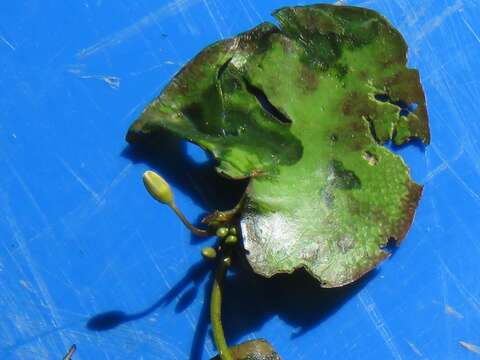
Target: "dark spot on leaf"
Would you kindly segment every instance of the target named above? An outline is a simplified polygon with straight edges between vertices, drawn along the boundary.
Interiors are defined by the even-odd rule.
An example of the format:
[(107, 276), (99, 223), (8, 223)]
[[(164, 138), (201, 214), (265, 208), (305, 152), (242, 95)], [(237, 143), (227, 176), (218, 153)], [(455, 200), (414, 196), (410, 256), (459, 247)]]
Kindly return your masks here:
[(342, 106), (342, 112), (346, 115), (351, 115), (359, 118), (363, 116), (367, 116), (374, 112), (374, 110), (370, 102), (367, 94), (364, 94), (357, 91), (353, 91), (348, 93), (343, 101)]
[(340, 64), (342, 63), (338, 63), (334, 66), (334, 70), (337, 77), (340, 80), (344, 79), (345, 77), (348, 73), (349, 69), (348, 65)]
[[(280, 29), (271, 24), (263, 24), (232, 39), (216, 43), (205, 50), (183, 69), (130, 129), (131, 134), (149, 134), (164, 129), (200, 145), (212, 153), (218, 162), (218, 172), (234, 179), (251, 179), (245, 194), (246, 203), (238, 215), (242, 224), (243, 242), (252, 269), (259, 274), (270, 276), (303, 266), (321, 283), (329, 287), (341, 286), (356, 280), (383, 260), (388, 254), (371, 245), (381, 244), (388, 238), (402, 239), (410, 226), (422, 189), (411, 181), (405, 164), (397, 157), (381, 158), (382, 166), (374, 166), (380, 159), (379, 145), (391, 140), (400, 145), (418, 137), (426, 143), (430, 140), (425, 100), (418, 71), (406, 67), (406, 44), (398, 31), (374, 11), (347, 6), (343, 7), (321, 4), (280, 9), (275, 14), (281, 25)], [(265, 256), (269, 249), (279, 249), (283, 226), (293, 233), (287, 236), (296, 239), (287, 251)], [(331, 208), (324, 214), (310, 212), (310, 200)], [(327, 267), (322, 264), (348, 250), (347, 262), (337, 262)], [(323, 171), (322, 190), (309, 185)], [(304, 216), (292, 215), (300, 204), (305, 204)], [(368, 44), (368, 62), (358, 49)], [(179, 304), (180, 309), (190, 300), (188, 293)], [(271, 211), (280, 219), (281, 226), (270, 218)], [(370, 92), (372, 87), (384, 93), (375, 97)], [(316, 227), (325, 234), (316, 238)], [(303, 229), (311, 229), (311, 234), (303, 236)], [(298, 224), (297, 231), (288, 225), (294, 222)], [(356, 243), (350, 252), (349, 238)], [(342, 209), (334, 206), (341, 201)]]
[(192, 102), (184, 107), (182, 111), (195, 127), (200, 131), (207, 134), (213, 134), (218, 136), (223, 134), (223, 119), (222, 114), (223, 106), (221, 96), (218, 88), (213, 84), (209, 85), (201, 95), (198, 101)]
[(332, 208), (335, 198), (335, 196), (330, 186), (325, 186), (327, 187), (322, 187), (319, 191), (319, 193), (323, 201), (328, 208)]
[(305, 65), (303, 65), (300, 72), (299, 81), (300, 89), (305, 89), (307, 93), (315, 91), (318, 88), (319, 84), (319, 80), (314, 70), (313, 70), (309, 67)]
[(346, 169), (341, 161), (333, 159), (329, 162), (328, 171), (328, 181), (335, 187), (339, 189), (346, 190), (350, 190), (357, 189), (361, 188), (361, 181), (353, 171)]

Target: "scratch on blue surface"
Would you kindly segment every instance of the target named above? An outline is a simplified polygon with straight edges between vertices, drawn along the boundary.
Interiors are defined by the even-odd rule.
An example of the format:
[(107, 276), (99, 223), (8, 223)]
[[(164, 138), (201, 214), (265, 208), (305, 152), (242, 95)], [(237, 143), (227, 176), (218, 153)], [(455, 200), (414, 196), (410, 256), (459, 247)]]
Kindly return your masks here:
[(4, 37), (5, 36), (0, 35), (0, 41), (1, 41), (8, 47), (12, 50), (15, 51), (16, 49), (16, 47)]
[(252, 0), (246, 0), (247, 2), (247, 3), (252, 11), (258, 19), (260, 21), (264, 21), (263, 17), (260, 14), (257, 10), (255, 6), (251, 1)]
[(438, 260), (444, 271), (446, 275), (450, 278), (453, 283), (457, 288), (463, 297), (472, 307), (480, 315), (480, 300), (470, 291), (464, 285), (450, 269), (446, 264), (444, 260), (442, 259), (438, 253), (437, 254)]
[(463, 341), (459, 341), (460, 345), (467, 350), (473, 353), (478, 354), (480, 355), (480, 346), (470, 343)]
[(389, 350), (392, 356), (396, 360), (402, 360), (403, 358), (395, 342), (391, 332), (382, 315), (377, 307), (375, 302), (368, 290), (364, 289), (358, 296), (359, 300), (370, 319), (376, 330), (377, 330), (385, 344)]
[(445, 313), (459, 320), (463, 320), (465, 318), (463, 314), (459, 312), (454, 308), (450, 305), (446, 304), (445, 307)]
[(29, 188), (27, 184), (19, 173), (13, 165), (7, 159), (7, 165), (11, 174), (13, 174), (20, 186), (25, 195), (28, 197), (34, 208), (36, 210), (45, 226), (49, 227), (49, 222), (45, 212), (42, 209), (32, 193)]
[(76, 55), (81, 59), (83, 59), (94, 54), (100, 50), (103, 50), (117, 45), (123, 42), (138, 33), (144, 28), (152, 25), (156, 25), (159, 21), (166, 17), (172, 16), (183, 10), (188, 6), (192, 6), (201, 0), (176, 0), (166, 4), (155, 11), (150, 13), (136, 22), (108, 37), (107, 37), (92, 45), (79, 51)]
[[(49, 314), (50, 321), (54, 328), (60, 330), (60, 324), (61, 318), (57, 310), (56, 305), (40, 273), (37, 268), (31, 255), (25, 238), (17, 223), (8, 203), (4, 201), (2, 207), (5, 213), (5, 218), (12, 233), (14, 239), (16, 240), (23, 262), (28, 266), (29, 270), (33, 277), (36, 287), (39, 290), (36, 293), (42, 300)], [(62, 343), (65, 348), (68, 344), (68, 342), (62, 332), (63, 331), (58, 331), (58, 334)], [(59, 353), (63, 353), (63, 349), (57, 345), (55, 350)]]
[(444, 155), (443, 155), (435, 144), (430, 145), (432, 148), (445, 165), (449, 171), (453, 176), (461, 185), (467, 192), (472, 198), (479, 202), (480, 202), (480, 195), (471, 188), (466, 182), (458, 173), (449, 163), (446, 159)]
[[(107, 332), (95, 333), (85, 330), (83, 323), (87, 317), (115, 306), (128, 308), (137, 306), (129, 291), (146, 284), (150, 287), (168, 288), (197, 255), (183, 229), (163, 217), (154, 225), (167, 226), (174, 245), (150, 246), (124, 263), (120, 249), (138, 242), (130, 235), (138, 227), (151, 226), (157, 214), (139, 206), (134, 208), (119, 198), (139, 199), (137, 178), (144, 164), (124, 168), (126, 162), (118, 154), (123, 145), (123, 133), (136, 112), (154, 96), (180, 67), (213, 37), (225, 37), (265, 20), (272, 21), (269, 13), (276, 8), (295, 3), (284, 0), (222, 2), (218, 0), (170, 0), (130, 2), (113, 17), (109, 3), (93, 0), (50, 7), (49, 2), (34, 0), (28, 4), (41, 4), (12, 22), (1, 12), (0, 50), (3, 54), (0, 106), (5, 109), (1, 129), (5, 134), (0, 161), (7, 160), (0, 182), (0, 200), (7, 198), (10, 208), (0, 207), (0, 234), (5, 240), (0, 245), (0, 282), (0, 309), (6, 314), (0, 324), (0, 358), (47, 360), (58, 357), (66, 351), (60, 337), (81, 342), (78, 359), (142, 358), (187, 359), (192, 328), (204, 298), (195, 300), (185, 313), (176, 314), (160, 311), (150, 318)], [(386, 343), (374, 349), (379, 358), (462, 359), (471, 355), (458, 344), (459, 339), (478, 343), (480, 304), (478, 282), (473, 277), (480, 246), (477, 242), (479, 206), (480, 147), (478, 118), (480, 29), (478, 25), (479, 2), (466, 0), (414, 0), (372, 1), (350, 0), (346, 4), (367, 6), (378, 10), (397, 25), (409, 42), (412, 67), (419, 67), (429, 102), (434, 147), (425, 151), (424, 198), (413, 229), (413, 237), (398, 254), (401, 264), (411, 263), (409, 281), (385, 284), (381, 275), (368, 283), (368, 293), (360, 293), (358, 300), (368, 316), (360, 321), (351, 310), (358, 311), (357, 302), (349, 300), (332, 316), (303, 336), (290, 341), (293, 324), (277, 319), (241, 330), (245, 338), (267, 337), (274, 342), (286, 359), (357, 359), (370, 350), (371, 337), (358, 334), (358, 328), (372, 323), (373, 340)], [(64, 75), (73, 55), (84, 64), (77, 65), (78, 75), (115, 74), (122, 79), (122, 86), (115, 91), (105, 91), (105, 86)], [(89, 172), (115, 169), (103, 187), (90, 183), (75, 166), (79, 158), (110, 153), (108, 165), (102, 155), (100, 166), (89, 160)], [(79, 254), (63, 272), (50, 267), (48, 250), (53, 243), (55, 251)], [(401, 307), (417, 316), (414, 320), (398, 318), (403, 312), (389, 312), (392, 298), (405, 295)], [(53, 188), (48, 182), (33, 184), (30, 174), (37, 180), (44, 175), (61, 178)], [(87, 150), (81, 133), (87, 131), (100, 150)], [(213, 354), (212, 340), (206, 336), (203, 358)], [(79, 178), (64, 175), (68, 169), (58, 165), (58, 154)], [(30, 153), (46, 147), (42, 162), (33, 161)], [(145, 287), (138, 291), (146, 302), (157, 299)], [(126, 222), (122, 230), (112, 229), (110, 239), (105, 228), (117, 227), (120, 218)], [(138, 51), (142, 54), (134, 59), (115, 55)], [(157, 43), (159, 30), (169, 29), (168, 37)], [(387, 277), (395, 274), (389, 264), (380, 270)], [(184, 199), (185, 207), (194, 215), (200, 211)], [(109, 267), (96, 283), (89, 278), (102, 272), (106, 263)], [(101, 252), (84, 246), (89, 243), (106, 247)], [(77, 190), (78, 197), (65, 199), (70, 188)], [(443, 296), (442, 308), (428, 305)], [(58, 37), (52, 30), (57, 25), (66, 29)], [(174, 254), (179, 260), (167, 263), (166, 254)], [(21, 200), (9, 195), (11, 188), (16, 188)], [(88, 191), (81, 181), (93, 192), (88, 197), (75, 182)], [(342, 316), (356, 319), (353, 323), (338, 321)], [(43, 286), (51, 294), (45, 299), (39, 288)], [(68, 201), (64, 206), (53, 209), (48, 205)], [(159, 228), (153, 225), (148, 236), (155, 236)], [(57, 327), (52, 325), (52, 310), (56, 312)], [(113, 190), (125, 178), (129, 185)], [(420, 321), (431, 321), (428, 333)], [(441, 259), (426, 255), (425, 250), (435, 252)], [(97, 243), (94, 239), (99, 233), (107, 237)], [(15, 7), (23, 2), (7, 2), (6, 7)], [(38, 275), (40, 285), (31, 273), (32, 266)], [(46, 29), (45, 22), (60, 14)], [(62, 132), (67, 126), (75, 130), (68, 134)], [(59, 294), (70, 299), (58, 303)], [(61, 247), (63, 239), (75, 240)], [(144, 273), (144, 265), (149, 265), (151, 273)], [(84, 276), (74, 277), (79, 268)], [(84, 7), (90, 7), (89, 13), (81, 13)], [(138, 285), (139, 274), (145, 276)], [(314, 3), (306, 0), (295, 4)]]
[(472, 34), (476, 40), (480, 43), (480, 37), (477, 33), (467, 21), (466, 19), (462, 17), (463, 22), (464, 22), (468, 29)]
[(246, 15), (249, 22), (251, 26), (255, 26), (256, 25), (253, 19), (250, 14), (250, 13), (247, 9), (245, 5), (244, 0), (239, 0), (240, 6), (241, 6), (243, 11)]
[(109, 194), (116, 186), (124, 180), (134, 165), (130, 163), (126, 165), (123, 168), (114, 178), (104, 189), (100, 194), (99, 201), (99, 206), (102, 205)]
[(115, 90), (119, 89), (121, 81), (120, 77), (109, 75), (81, 75), (80, 78), (83, 79), (91, 79), (103, 81), (106, 84), (111, 88)]
[(202, 0), (202, 1), (204, 5), (207, 10), (208, 14), (218, 33), (223, 40), (225, 37), (224, 33), (222, 31), (216, 18), (212, 12), (212, 10), (209, 4), (208, 0)]
[[(446, 160), (442, 158), (442, 163), (432, 170), (429, 170), (428, 174), (421, 180), (423, 184), (427, 183), (431, 181), (437, 176), (446, 171), (450, 169), (455, 162), (461, 158), (465, 151), (463, 144), (460, 149), (450, 160)], [(439, 152), (435, 151), (436, 155), (440, 157), (442, 156)]]
[(193, 21), (191, 21), (190, 17), (187, 12), (188, 7), (185, 7), (185, 3), (183, 1), (179, 0), (175, 0), (175, 3), (178, 8), (179, 12), (181, 15), (183, 19), (184, 24), (187, 26), (189, 32), (193, 35), (197, 35), (198, 33), (198, 29), (194, 26)]
[(407, 343), (411, 349), (419, 358), (423, 359), (427, 359), (424, 355), (413, 342), (407, 341)]
[(58, 159), (64, 167), (85, 190), (98, 202), (100, 201), (100, 197), (98, 193), (97, 193), (81, 178), (65, 160), (59, 157)]
[(440, 27), (445, 20), (452, 15), (462, 10), (464, 6), (464, 0), (458, 0), (452, 5), (447, 7), (443, 10), (441, 14), (433, 18), (429, 21), (419, 30), (414, 43), (418, 44), (424, 38), (436, 29)]

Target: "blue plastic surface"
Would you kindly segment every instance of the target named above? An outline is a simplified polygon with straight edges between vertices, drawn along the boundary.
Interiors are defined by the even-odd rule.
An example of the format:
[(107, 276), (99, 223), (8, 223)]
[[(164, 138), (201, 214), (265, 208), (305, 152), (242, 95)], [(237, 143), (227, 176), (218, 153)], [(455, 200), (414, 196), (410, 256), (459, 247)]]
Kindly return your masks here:
[[(242, 32), (263, 21), (272, 21), (271, 11), (282, 6), (299, 4), (291, 0), (195, 0), (77, 1), (31, 0), (1, 2), (0, 12), (0, 359), (60, 359), (73, 342), (79, 347), (74, 359), (209, 359), (215, 352), (208, 326), (208, 265), (202, 265), (200, 249), (214, 240), (201, 241), (192, 237), (171, 212), (152, 201), (142, 186), (141, 175), (148, 167), (163, 172), (175, 189), (178, 205), (194, 220), (224, 201), (202, 159), (204, 155), (192, 146), (182, 148), (162, 162), (133, 153), (123, 138), (128, 126), (179, 69), (208, 43)], [(428, 101), (433, 142), (428, 148), (408, 147), (399, 150), (412, 169), (413, 177), (426, 187), (411, 233), (393, 257), (359, 284), (343, 290), (318, 290), (310, 279), (297, 276), (268, 281), (244, 273), (229, 281), (225, 322), (228, 339), (233, 343), (260, 337), (269, 339), (285, 359), (477, 359), (478, 355), (460, 345), (460, 340), (480, 347), (480, 286), (479, 277), (480, 183), (479, 104), (480, 86), (480, 6), (477, 0), (372, 0), (347, 3), (369, 7), (382, 13), (402, 32), (410, 46), (410, 65), (420, 70)], [(198, 165), (190, 166), (176, 158), (187, 152)], [(93, 318), (108, 311), (109, 317)]]

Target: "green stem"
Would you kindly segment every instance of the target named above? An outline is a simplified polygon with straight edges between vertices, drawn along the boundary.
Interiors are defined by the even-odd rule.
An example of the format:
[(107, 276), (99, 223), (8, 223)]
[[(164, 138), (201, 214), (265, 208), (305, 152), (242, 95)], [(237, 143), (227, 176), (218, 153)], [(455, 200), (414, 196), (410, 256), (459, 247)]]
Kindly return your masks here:
[(195, 235), (205, 237), (210, 236), (212, 235), (208, 231), (197, 228), (190, 223), (186, 218), (182, 212), (177, 208), (175, 204), (169, 204), (171, 208), (177, 215), (186, 227), (195, 234)]
[(226, 341), (221, 320), (221, 305), (223, 292), (222, 287), (226, 272), (228, 268), (229, 256), (223, 256), (219, 263), (216, 271), (211, 294), (210, 312), (214, 341), (218, 350), (221, 360), (235, 360), (230, 350)]
[(76, 349), (76, 345), (75, 344), (71, 346), (68, 352), (63, 359), (64, 360), (71, 360), (74, 353), (75, 353)]

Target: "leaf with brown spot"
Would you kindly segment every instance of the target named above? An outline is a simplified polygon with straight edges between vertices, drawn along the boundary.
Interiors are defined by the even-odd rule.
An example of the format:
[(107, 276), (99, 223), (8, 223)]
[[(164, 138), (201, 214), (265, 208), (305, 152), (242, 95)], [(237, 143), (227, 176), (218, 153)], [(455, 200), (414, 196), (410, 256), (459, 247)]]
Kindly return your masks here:
[(303, 267), (327, 287), (342, 286), (355, 280), (376, 266), (389, 255), (384, 249), (391, 237), (401, 242), (410, 227), (423, 188), (411, 180), (408, 168), (401, 158), (383, 146), (386, 141), (402, 144), (417, 138), (428, 144), (430, 137), (425, 99), (418, 72), (406, 66), (407, 46), (400, 33), (384, 18), (372, 10), (346, 6), (314, 5), (283, 8), (274, 13), (281, 27), (266, 23), (231, 39), (221, 41), (205, 49), (179, 72), (158, 98), (152, 102), (128, 131), (129, 142), (142, 141), (142, 136), (168, 131), (199, 145), (216, 157), (218, 173), (233, 179), (251, 179), (239, 212), (244, 246), (253, 271), (268, 277)]

